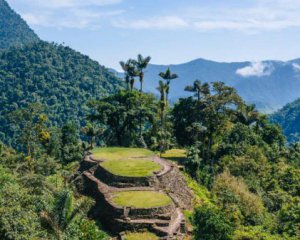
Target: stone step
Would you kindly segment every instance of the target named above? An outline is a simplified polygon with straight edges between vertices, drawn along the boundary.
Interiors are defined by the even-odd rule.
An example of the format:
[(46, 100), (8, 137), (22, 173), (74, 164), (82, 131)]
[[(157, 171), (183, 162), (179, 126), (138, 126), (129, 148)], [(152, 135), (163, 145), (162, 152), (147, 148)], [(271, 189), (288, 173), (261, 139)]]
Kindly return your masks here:
[(181, 224), (184, 218), (184, 217), (180, 209), (178, 207), (176, 210), (176, 213), (173, 219), (171, 220), (169, 228), (169, 235), (172, 235), (178, 232), (179, 229), (180, 231)]
[(162, 227), (168, 227), (170, 223), (171, 222), (167, 220), (155, 219), (116, 219), (116, 221), (120, 223), (125, 224), (140, 225), (154, 225)]
[(153, 226), (153, 229), (156, 235), (158, 235), (160, 237), (165, 237), (169, 236), (169, 227), (163, 227), (157, 226)]

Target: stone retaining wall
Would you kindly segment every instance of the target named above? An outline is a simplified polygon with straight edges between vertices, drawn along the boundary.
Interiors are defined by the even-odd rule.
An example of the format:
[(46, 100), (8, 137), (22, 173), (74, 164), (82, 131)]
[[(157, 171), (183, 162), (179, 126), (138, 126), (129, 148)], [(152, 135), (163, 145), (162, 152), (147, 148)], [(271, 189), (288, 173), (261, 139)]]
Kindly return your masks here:
[(194, 196), (192, 192), (187, 186), (187, 184), (184, 178), (177, 167), (173, 165), (172, 169), (165, 174), (160, 176), (158, 176), (159, 184), (159, 188), (165, 189), (165, 190), (172, 198), (176, 205), (183, 209), (190, 209), (194, 206), (192, 206), (192, 202), (194, 198)]
[[(101, 161), (93, 159), (91, 155), (87, 155), (81, 163), (78, 175), (76, 179), (77, 187), (83, 194), (93, 197), (96, 203), (89, 213), (90, 217), (101, 220), (102, 225), (112, 232), (117, 233), (124, 231), (134, 231), (142, 229), (146, 229), (158, 235), (166, 237), (170, 234), (164, 230), (173, 220), (176, 215), (176, 211), (178, 211), (178, 207), (182, 209), (190, 209), (192, 205), (193, 194), (187, 186), (185, 180), (176, 165), (161, 159), (154, 159), (164, 167), (164, 170), (150, 177), (128, 177), (118, 176), (113, 174), (100, 165)], [(126, 191), (153, 190), (162, 190), (168, 194), (172, 199), (172, 203), (167, 206), (140, 209), (136, 208), (116, 206), (111, 200), (114, 192)], [(173, 233), (180, 232), (180, 228)], [(174, 239), (168, 237), (164, 239)]]
[(149, 218), (153, 218), (160, 217), (160, 215), (166, 215), (171, 213), (175, 211), (175, 205), (172, 203), (166, 206), (157, 207), (151, 208), (143, 208), (121, 207), (117, 206), (112, 203), (110, 199), (112, 195), (106, 194), (100, 191), (97, 182), (96, 182), (84, 175), (84, 185), (86, 186), (83, 193), (90, 196), (96, 200), (98, 207), (103, 207), (101, 211), (101, 216), (105, 217), (106, 215), (110, 218), (114, 217), (115, 218), (121, 218), (128, 217), (132, 219), (142, 218), (146, 219)]

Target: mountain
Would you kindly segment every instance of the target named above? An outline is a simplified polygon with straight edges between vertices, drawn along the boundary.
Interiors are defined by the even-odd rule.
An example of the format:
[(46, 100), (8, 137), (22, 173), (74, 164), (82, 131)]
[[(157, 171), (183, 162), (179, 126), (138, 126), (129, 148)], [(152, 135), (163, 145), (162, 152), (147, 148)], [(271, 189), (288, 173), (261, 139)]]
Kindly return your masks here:
[(192, 84), (195, 78), (205, 82), (222, 81), (231, 86), (235, 87), (240, 95), (248, 102), (255, 104), (259, 110), (269, 113), (279, 109), (288, 103), (300, 97), (300, 59), (285, 62), (281, 61), (266, 61), (253, 63), (251, 62), (239, 62), (227, 63), (210, 61), (202, 59), (198, 59), (187, 63), (175, 65), (150, 65), (147, 69), (145, 76), (145, 89), (150, 92), (157, 93), (156, 88), (159, 80), (158, 73), (164, 71), (169, 67), (171, 71), (178, 74), (179, 78), (174, 80), (171, 85), (170, 96), (173, 101), (181, 97), (190, 95), (190, 93), (184, 91), (185, 86)]
[(0, 0), (0, 50), (8, 49), (11, 46), (21, 46), (25, 44), (39, 40), (38, 36), (34, 32), (20, 16), (15, 11), (11, 9), (7, 2), (4, 0)]
[(97, 62), (92, 60), (88, 57), (65, 46), (40, 41), (20, 47), (12, 47), (8, 50), (0, 53), (0, 140), (4, 141), (11, 133), (9, 129), (6, 114), (10, 112), (25, 106), (29, 103), (38, 102), (46, 106), (46, 113), (48, 114), (53, 125), (61, 126), (69, 120), (82, 123), (87, 112), (86, 103), (92, 99), (98, 99), (106, 95), (114, 92), (123, 87), (123, 82), (112, 74), (104, 67)]
[(275, 123), (278, 123), (282, 128), (289, 141), (292, 142), (300, 141), (300, 98), (295, 101), (291, 103), (288, 104), (278, 111), (271, 115), (270, 116), (270, 120)]

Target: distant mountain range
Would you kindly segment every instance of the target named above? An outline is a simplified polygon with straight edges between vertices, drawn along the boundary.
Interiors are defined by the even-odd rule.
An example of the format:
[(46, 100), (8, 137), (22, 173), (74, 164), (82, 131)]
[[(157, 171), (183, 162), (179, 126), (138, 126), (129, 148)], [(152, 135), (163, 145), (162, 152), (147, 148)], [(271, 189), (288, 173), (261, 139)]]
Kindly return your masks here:
[[(192, 84), (194, 80), (198, 79), (204, 82), (222, 81), (231, 86), (235, 87), (240, 95), (248, 102), (256, 105), (258, 109), (266, 113), (270, 113), (281, 108), (286, 104), (300, 97), (300, 59), (297, 59), (285, 62), (281, 61), (244, 62), (238, 62), (228, 63), (211, 61), (203, 59), (198, 59), (193, 61), (176, 65), (150, 65), (147, 69), (145, 76), (145, 90), (155, 93), (159, 78), (157, 73), (164, 71), (169, 67), (171, 71), (178, 74), (180, 78), (173, 80), (171, 87), (171, 92), (170, 96), (173, 101), (181, 97), (188, 96), (190, 93), (184, 91), (185, 86)], [(122, 73), (117, 75), (122, 78)]]
[(18, 14), (12, 9), (10, 7), (6, 1), (0, 0), (0, 50), (8, 49), (11, 46), (19, 46), (39, 40), (39, 38), (34, 32)]

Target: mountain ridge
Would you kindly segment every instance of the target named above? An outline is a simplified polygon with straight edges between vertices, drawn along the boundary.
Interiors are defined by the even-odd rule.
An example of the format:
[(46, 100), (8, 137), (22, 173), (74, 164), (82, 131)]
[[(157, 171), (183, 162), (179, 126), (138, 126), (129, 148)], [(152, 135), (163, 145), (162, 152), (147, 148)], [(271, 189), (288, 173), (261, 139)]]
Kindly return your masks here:
[[(274, 112), (278, 110), (288, 103), (300, 97), (300, 58), (285, 61), (277, 60), (266, 60), (255, 62), (248, 61), (238, 62), (219, 62), (200, 58), (198, 58), (187, 62), (178, 64), (150, 64), (145, 73), (145, 90), (153, 93), (157, 93), (156, 88), (159, 78), (158, 73), (165, 71), (168, 67), (173, 72), (179, 75), (179, 78), (172, 81), (171, 88), (170, 97), (172, 101), (176, 101), (178, 98), (190, 95), (190, 93), (184, 91), (185, 86), (192, 84), (194, 80), (198, 79), (204, 82), (222, 81), (231, 86), (236, 88), (238, 92), (248, 103), (255, 104), (259, 110), (268, 113)], [(113, 71), (119, 77), (123, 77), (122, 73)]]
[(41, 40), (36, 34), (27, 24), (21, 17), (21, 16), (14, 11), (5, 0), (0, 0), (0, 51), (5, 50), (12, 46), (21, 46), (33, 42)]

